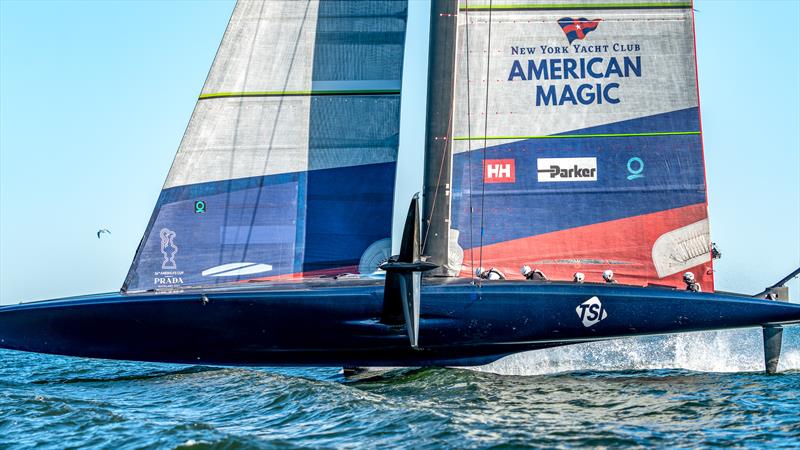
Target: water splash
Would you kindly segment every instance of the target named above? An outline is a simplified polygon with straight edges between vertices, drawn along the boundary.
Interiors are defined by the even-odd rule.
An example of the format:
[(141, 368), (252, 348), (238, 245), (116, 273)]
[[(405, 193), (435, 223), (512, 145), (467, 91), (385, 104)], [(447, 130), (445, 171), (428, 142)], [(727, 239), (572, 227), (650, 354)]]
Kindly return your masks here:
[[(764, 370), (763, 343), (760, 328), (749, 329), (688, 333), (676, 335), (630, 338), (581, 344), (551, 349), (528, 352), (512, 355), (487, 365), (471, 369), (505, 375), (540, 375), (564, 372), (681, 369), (703, 372), (760, 372)], [(800, 327), (787, 327), (784, 332), (783, 354), (778, 368), (779, 372), (800, 370)]]

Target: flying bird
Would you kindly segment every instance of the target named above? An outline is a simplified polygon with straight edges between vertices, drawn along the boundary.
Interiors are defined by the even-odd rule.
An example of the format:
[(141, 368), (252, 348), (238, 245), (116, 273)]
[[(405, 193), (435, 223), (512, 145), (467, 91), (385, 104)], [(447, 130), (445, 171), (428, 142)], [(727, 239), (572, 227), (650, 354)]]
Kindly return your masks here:
[(96, 234), (97, 234), (97, 238), (100, 239), (101, 235), (101, 234), (105, 233), (110, 234), (112, 233), (107, 229), (102, 229), (98, 230)]

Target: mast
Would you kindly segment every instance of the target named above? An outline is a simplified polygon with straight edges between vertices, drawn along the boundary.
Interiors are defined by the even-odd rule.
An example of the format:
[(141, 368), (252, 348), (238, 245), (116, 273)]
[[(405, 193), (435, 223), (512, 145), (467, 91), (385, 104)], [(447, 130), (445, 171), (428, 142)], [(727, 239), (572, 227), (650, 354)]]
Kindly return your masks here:
[(455, 84), (456, 43), (458, 0), (432, 0), (431, 11), (427, 109), (423, 195), (422, 251), (429, 261), (441, 267), (428, 273), (429, 276), (448, 276), (450, 222), (452, 146), (451, 139), (453, 126), (452, 119)]

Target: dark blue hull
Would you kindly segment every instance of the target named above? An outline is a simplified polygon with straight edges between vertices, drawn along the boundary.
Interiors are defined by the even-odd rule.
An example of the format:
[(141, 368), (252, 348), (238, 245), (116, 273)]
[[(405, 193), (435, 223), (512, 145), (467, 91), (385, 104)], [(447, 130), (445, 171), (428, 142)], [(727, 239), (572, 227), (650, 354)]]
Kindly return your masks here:
[[(697, 294), (667, 289), (609, 285), (497, 281), (474, 286), (467, 280), (426, 280), (422, 288), (418, 351), (410, 348), (405, 327), (380, 324), (383, 301), (383, 280), (344, 280), (298, 284), (241, 287), (170, 294), (107, 294), (0, 307), (0, 348), (75, 356), (132, 360), (230, 365), (261, 365), (452, 366), (484, 364), (516, 352), (617, 337), (658, 334), (800, 322), (800, 305), (721, 294)], [(600, 306), (582, 305), (595, 296)]]

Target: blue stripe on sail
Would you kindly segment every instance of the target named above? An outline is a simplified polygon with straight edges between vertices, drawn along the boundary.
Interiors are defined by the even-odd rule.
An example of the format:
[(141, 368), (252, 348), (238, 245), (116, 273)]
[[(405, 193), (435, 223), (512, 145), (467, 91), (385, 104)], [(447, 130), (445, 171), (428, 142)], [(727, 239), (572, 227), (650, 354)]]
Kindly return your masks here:
[(239, 225), (235, 226), (224, 226), (220, 228), (220, 241), (222, 245), (270, 244), (278, 244), (282, 242), (281, 236), (287, 236), (294, 233), (296, 227), (288, 225), (277, 225), (269, 226), (265, 225), (252, 227), (246, 226)]
[[(304, 199), (306, 207), (302, 272), (309, 272), (357, 264), (364, 250), (374, 242), (391, 235), (392, 206), (394, 194), (395, 162), (364, 171), (363, 166), (343, 167), (335, 171), (309, 171)], [(345, 86), (367, 88), (400, 86), (406, 27), (407, 1), (337, 1), (319, 3), (312, 80), (312, 86)], [(311, 99), (309, 135), (309, 169), (330, 161), (346, 161), (352, 165), (380, 159), (396, 161), (399, 142), (400, 97), (388, 95), (365, 98), (353, 96), (317, 97)]]
[[(390, 236), (393, 182), (396, 166), (394, 162), (196, 184), (166, 189), (161, 194), (147, 240), (142, 243), (134, 269), (128, 281), (128, 290), (143, 290), (157, 288), (169, 283), (156, 280), (169, 277), (180, 278), (183, 285), (207, 285), (260, 277), (284, 275), (307, 271), (357, 266), (363, 252), (371, 243)], [(245, 262), (271, 265), (273, 270), (258, 274), (239, 276), (201, 276), (204, 270), (235, 262)], [(172, 243), (178, 250), (174, 252), (175, 270), (165, 268), (159, 231), (165, 227), (176, 234)], [(205, 201), (205, 213), (195, 213), (195, 201)], [(257, 206), (253, 201), (257, 196), (260, 200)]]
[(367, 166), (357, 166), (330, 170), (308, 171), (307, 198), (307, 211), (305, 226), (305, 252), (302, 271), (307, 272), (358, 264), (361, 256), (369, 245), (381, 239), (391, 236), (391, 228), (394, 186), (396, 163)]
[[(704, 174), (700, 135), (689, 135), (560, 139), (529, 139), (458, 154), (454, 156), (452, 216), (454, 228), (461, 231), (459, 241), (464, 248), (480, 240), (480, 216), (484, 224), (483, 245), (490, 244), (706, 202)], [(570, 132), (563, 134), (630, 133), (661, 131), (697, 131), (697, 108), (690, 109)], [(586, 158), (596, 158), (596, 181), (538, 182), (537, 158)], [(515, 181), (507, 183), (484, 183), (483, 159), (514, 159)], [(639, 177), (628, 179), (631, 174), (639, 170), (639, 163), (631, 159), (639, 157), (644, 165)], [(470, 205), (473, 209), (473, 236), (470, 242)], [(470, 178), (470, 157), (472, 172)]]
[(407, 1), (372, 1), (350, 0), (348, 1), (327, 1), (319, 2), (314, 57), (313, 81), (352, 80), (401, 80), (406, 27)]
[(561, 133), (558, 134), (611, 134), (634, 133), (665, 132), (679, 132), (700, 131), (698, 107), (693, 107), (681, 110), (617, 122)]

